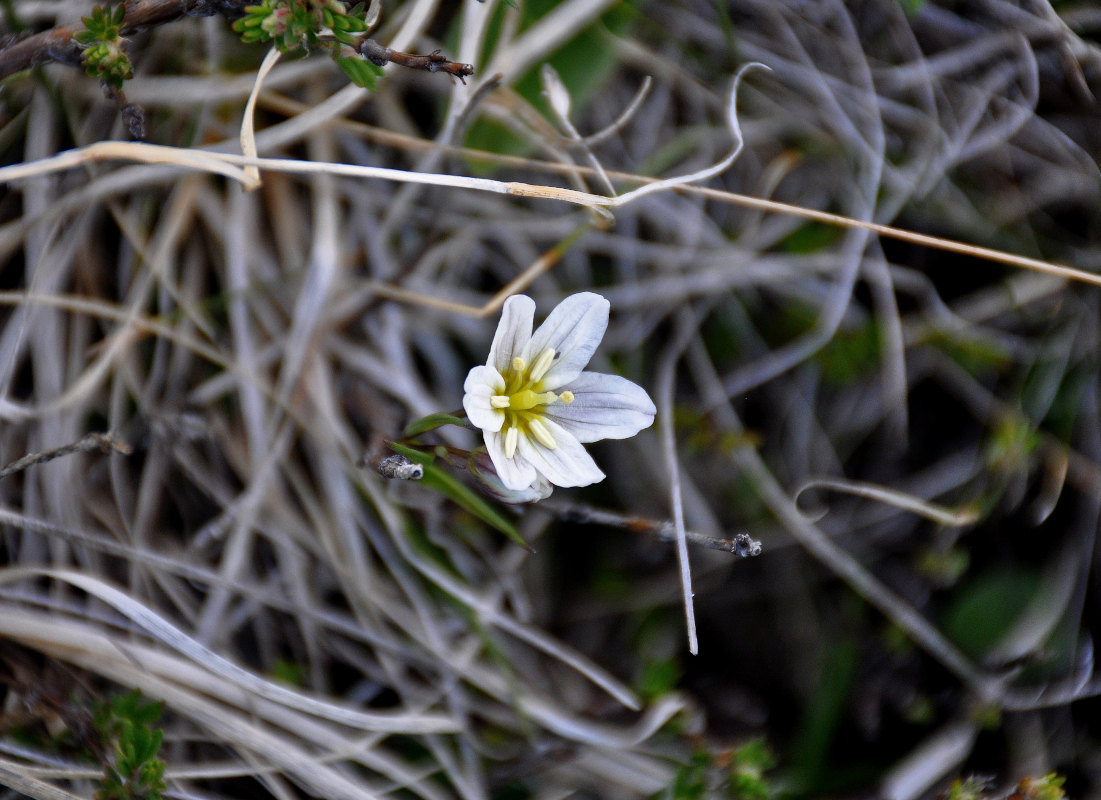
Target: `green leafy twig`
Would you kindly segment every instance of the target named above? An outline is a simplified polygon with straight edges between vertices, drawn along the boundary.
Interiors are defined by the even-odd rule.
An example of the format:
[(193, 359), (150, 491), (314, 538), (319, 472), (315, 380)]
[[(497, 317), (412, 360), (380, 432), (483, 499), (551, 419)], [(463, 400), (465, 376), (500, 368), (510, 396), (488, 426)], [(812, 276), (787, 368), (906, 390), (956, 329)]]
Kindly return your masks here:
[(83, 47), (82, 62), (86, 72), (91, 77), (98, 78), (116, 92), (121, 91), (123, 82), (133, 76), (132, 65), (125, 51), (125, 42), (123, 34), (126, 9), (124, 3), (113, 8), (95, 6), (91, 15), (82, 18), (85, 28), (73, 34), (73, 38)]
[(299, 49), (324, 48), (354, 83), (362, 87), (373, 90), (382, 74), (381, 65), (350, 53), (346, 48), (356, 49), (370, 26), (361, 7), (350, 8), (339, 0), (263, 0), (260, 4), (246, 7), (244, 16), (232, 25), (245, 43), (259, 43), (272, 42), (277, 49), (284, 53)]
[[(84, 27), (60, 26), (33, 34), (0, 40), (0, 79), (53, 61), (84, 68), (95, 77), (101, 77), (115, 92), (133, 69), (124, 50), (125, 36), (190, 16), (211, 16), (217, 14), (236, 20), (235, 28), (246, 42), (274, 41), (284, 51), (313, 46), (326, 46), (334, 60), (357, 85), (373, 88), (386, 63), (432, 72), (443, 72), (461, 79), (474, 73), (472, 65), (448, 61), (437, 51), (425, 56), (396, 52), (363, 37), (369, 27), (363, 11), (335, 0), (264, 0), (260, 5), (246, 5), (250, 0), (132, 0), (111, 10), (100, 9), (85, 20)], [(111, 35), (110, 27), (117, 27), (117, 35)]]
[[(373, 90), (385, 64), (394, 63), (404, 67), (432, 72), (443, 72), (465, 83), (465, 77), (474, 74), (473, 65), (449, 61), (438, 50), (426, 55), (409, 54), (393, 50), (365, 36), (369, 26), (361, 7), (350, 8), (340, 0), (262, 0), (261, 4), (245, 7), (245, 16), (235, 22), (233, 26), (245, 43), (272, 43), (282, 52), (320, 47), (327, 48), (332, 58), (357, 85)], [(349, 54), (344, 47), (352, 49), (358, 56)]]
[(654, 796), (654, 800), (702, 800), (706, 798), (726, 798), (730, 800), (768, 800), (778, 794), (777, 790), (765, 776), (765, 772), (776, 766), (775, 755), (763, 740), (755, 739), (719, 756), (704, 750), (697, 751), (677, 772), (671, 785), (662, 792)]
[(366, 32), (367, 26), (360, 10), (354, 11), (338, 0), (264, 0), (260, 4), (245, 7), (245, 16), (233, 23), (234, 30), (241, 34), (242, 41), (249, 43), (273, 42), (282, 52), (319, 45), (321, 37), (327, 30), (336, 41), (354, 47), (360, 39), (353, 34)]

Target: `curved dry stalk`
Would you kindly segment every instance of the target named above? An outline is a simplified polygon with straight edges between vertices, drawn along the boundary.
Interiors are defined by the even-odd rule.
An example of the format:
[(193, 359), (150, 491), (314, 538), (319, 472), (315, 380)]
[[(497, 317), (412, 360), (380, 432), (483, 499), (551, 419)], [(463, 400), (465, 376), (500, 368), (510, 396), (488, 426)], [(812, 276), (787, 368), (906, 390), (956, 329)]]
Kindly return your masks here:
[[(279, 60), (283, 52), (273, 45), (268, 51), (256, 73), (255, 81), (248, 97), (243, 114), (240, 136), (242, 152), (246, 158), (256, 158), (258, 154), (255, 133), (255, 108), (262, 84), (267, 76)], [(244, 185), (245, 191), (253, 191), (261, 185), (258, 167), (250, 166), (244, 169), (251, 182)]]
[(783, 522), (786, 528), (803, 546), (807, 551), (906, 632), (911, 639), (948, 669), (983, 701), (997, 704), (1005, 691), (1004, 678), (987, 674), (978, 668), (940, 631), (905, 601), (881, 582), (854, 558), (802, 517), (756, 454), (742, 450), (737, 459), (755, 480), (772, 510)]
[[(801, 495), (808, 491), (826, 489), (877, 501), (918, 515), (945, 527), (962, 527), (974, 524), (979, 518), (979, 512), (973, 508), (954, 510), (909, 494), (867, 482), (829, 478), (811, 478), (793, 492), (793, 500), (797, 504)], [(808, 521), (816, 522), (829, 511), (823, 510), (817, 514), (806, 514)]]
[[(554, 187), (458, 176), (413, 173), (392, 169), (236, 156), (129, 142), (103, 142), (34, 163), (0, 168), (0, 184), (71, 168), (86, 162), (121, 159), (153, 164), (168, 164), (225, 175), (249, 186), (250, 180), (245, 172), (234, 167), (254, 167), (291, 174), (324, 174), (463, 188), (522, 197), (559, 200), (587, 207), (622, 206), (654, 191), (674, 189), (741, 206), (799, 217), (840, 227), (865, 230), (885, 237), (1055, 276), (1068, 281), (1101, 285), (1101, 275), (1045, 261), (848, 217), (770, 200), (686, 185), (688, 181), (701, 180), (718, 171), (725, 161), (701, 172), (662, 181), (655, 181), (626, 194), (613, 198)], [(433, 298), (392, 285), (379, 283), (373, 288), (395, 300), (427, 305), (479, 317), (494, 313), (508, 296), (499, 292), (484, 305), (474, 306)], [(542, 263), (532, 266), (532, 274), (517, 279), (509, 294), (521, 291), (547, 267)], [(632, 176), (643, 182), (650, 179)]]
[[(564, 200), (578, 205), (614, 208), (624, 206), (644, 196), (706, 179), (726, 170), (736, 159), (743, 145), (734, 106), (738, 87), (747, 70), (764, 65), (750, 64), (743, 67), (735, 77), (730, 99), (729, 122), (736, 144), (729, 154), (712, 166), (689, 174), (656, 181), (622, 195), (607, 197), (573, 190), (461, 176), (412, 172), (387, 168), (249, 157), (134, 142), (100, 142), (33, 163), (0, 168), (0, 184), (67, 170), (85, 163), (109, 160), (126, 160), (152, 164), (172, 164), (180, 167), (219, 174), (235, 179), (247, 188), (252, 186), (250, 168), (260, 168), (294, 174), (323, 174), (365, 178), (378, 178), (400, 182), (461, 188), (522, 197)], [(242, 166), (244, 170), (236, 170), (226, 164)]]

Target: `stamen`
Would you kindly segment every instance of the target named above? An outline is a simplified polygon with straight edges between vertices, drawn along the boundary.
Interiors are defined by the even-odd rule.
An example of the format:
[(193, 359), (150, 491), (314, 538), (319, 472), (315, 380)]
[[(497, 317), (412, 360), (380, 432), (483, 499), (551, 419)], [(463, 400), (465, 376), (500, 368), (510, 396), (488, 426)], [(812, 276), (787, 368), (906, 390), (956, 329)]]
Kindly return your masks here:
[(508, 396), (500, 395), (495, 395), (490, 398), (491, 407), (498, 409), (508, 408), (510, 405), (510, 399)]
[(549, 370), (555, 355), (555, 351), (551, 348), (547, 348), (539, 354), (533, 363), (529, 375), (529, 380), (534, 383), (540, 381), (546, 374)]
[(550, 450), (556, 449), (556, 441), (548, 428), (539, 418), (533, 417), (528, 422), (528, 429), (532, 436), (538, 443)]
[(510, 427), (505, 434), (504, 447), (505, 456), (510, 459), (514, 456), (517, 448), (518, 438), (518, 429), (515, 427)]
[(511, 364), (512, 370), (518, 375), (522, 374), (526, 366), (526, 363), (524, 359), (520, 357), (514, 357)]
[(558, 395), (558, 400), (565, 404), (569, 404), (574, 401), (575, 397), (572, 391), (567, 390)]

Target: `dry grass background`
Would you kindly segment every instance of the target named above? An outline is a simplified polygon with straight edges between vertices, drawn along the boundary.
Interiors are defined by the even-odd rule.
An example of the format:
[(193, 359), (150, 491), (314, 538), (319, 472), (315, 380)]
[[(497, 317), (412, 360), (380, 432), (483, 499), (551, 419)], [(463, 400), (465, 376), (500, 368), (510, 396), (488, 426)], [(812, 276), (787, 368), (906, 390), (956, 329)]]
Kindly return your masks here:
[[(985, 770), (1001, 785), (1058, 768), (1081, 797), (1101, 786), (1091, 639), (1099, 619), (1093, 568), (1101, 486), (1096, 289), (1074, 281), (743, 206), (729, 191), (940, 235), (1092, 271), (1100, 265), (1097, 11), (995, 0), (906, 8), (896, 0), (684, 2), (448, 2), (385, 2), (379, 41), (476, 64), (470, 85), (392, 67), (376, 94), (354, 88), (325, 57), (280, 62), (265, 82), (256, 116), (260, 155), (606, 190), (591, 167), (638, 175), (682, 175), (717, 163), (732, 146), (725, 115), (731, 76), (748, 60), (771, 67), (748, 77), (738, 99), (745, 148), (735, 166), (700, 190), (665, 191), (615, 210), (611, 227), (566, 203), (353, 177), (265, 173), (261, 190), (173, 166), (100, 162), (22, 180), (0, 189), (0, 455), (7, 462), (109, 429), (134, 448), (132, 454), (85, 452), (30, 467), (0, 482), (0, 656), (6, 680), (0, 783), (37, 798), (91, 796), (99, 771), (50, 742), (95, 697), (131, 687), (166, 703), (164, 754), (171, 797), (645, 797), (668, 789), (694, 748), (717, 753), (743, 736), (764, 735), (780, 754), (777, 788), (796, 794), (875, 792), (898, 799), (934, 795), (949, 776)], [(413, 418), (459, 407), (465, 371), (484, 360), (496, 320), (424, 304), (430, 297), (478, 307), (564, 241), (562, 257), (527, 288), (544, 314), (567, 293), (595, 289), (612, 301), (612, 324), (594, 363), (649, 388), (663, 426), (593, 449), (608, 481), (520, 511), (516, 524), (538, 552), (532, 556), (419, 485), (386, 481), (356, 463)], [(184, 20), (134, 37), (128, 98), (146, 108), (149, 142), (232, 153), (262, 50), (236, 43), (224, 18)], [(31, 164), (68, 148), (124, 136), (116, 112), (92, 80), (59, 65), (8, 80), (0, 91), (2, 162)], [(670, 474), (678, 466), (686, 526), (711, 537), (747, 531), (765, 546), (756, 560), (692, 550), (701, 655), (687, 656), (675, 550), (629, 521), (672, 519)], [(532, 75), (551, 60), (572, 94), (575, 130), (608, 135), (579, 148), (540, 103)], [(4, 7), (37, 28), (76, 21), (89, 3), (16, 0)], [(936, 521), (904, 498), (933, 501), (967, 520)], [(899, 494), (882, 498), (855, 484), (834, 492), (818, 480), (865, 482)], [(648, 75), (653, 87), (627, 120), (616, 123)], [(628, 530), (577, 521), (597, 509)], [(457, 429), (443, 440), (469, 448), (474, 434)]]

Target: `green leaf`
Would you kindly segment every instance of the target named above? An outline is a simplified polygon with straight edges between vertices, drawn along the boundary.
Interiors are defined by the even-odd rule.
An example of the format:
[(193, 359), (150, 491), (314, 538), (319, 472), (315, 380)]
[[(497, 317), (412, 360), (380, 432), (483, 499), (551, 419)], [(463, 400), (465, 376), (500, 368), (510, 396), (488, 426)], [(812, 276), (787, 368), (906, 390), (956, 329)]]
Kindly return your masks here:
[(530, 552), (535, 553), (534, 549), (526, 543), (512, 524), (502, 515), (477, 494), (435, 463), (435, 457), (431, 455), (392, 441), (389, 446), (397, 453), (423, 466), (425, 474), (419, 483), (442, 494), (465, 510), (506, 535), (512, 541)]
[(676, 659), (649, 660), (644, 664), (642, 676), (639, 685), (639, 694), (649, 700), (657, 699), (670, 692), (675, 688), (682, 675), (682, 670)]
[(780, 246), (784, 252), (795, 254), (806, 254), (819, 252), (837, 241), (841, 235), (841, 229), (837, 226), (812, 221), (806, 223), (795, 230), (781, 242)]
[(445, 413), (432, 414), (411, 423), (403, 430), (403, 438), (411, 438), (434, 429), (447, 425), (454, 425), (465, 426), (467, 423), (466, 419), (453, 415)]
[(988, 650), (996, 646), (1018, 621), (1039, 592), (1044, 588), (1038, 572), (1021, 568), (999, 568), (975, 577), (962, 587), (945, 609), (943, 631), (966, 652), (973, 657), (980, 657)]
[[(355, 56), (334, 56), (334, 61), (356, 85), (371, 91), (376, 90), (378, 79), (384, 74), (383, 70), (365, 59)], [(340, 34), (334, 31), (334, 35), (338, 38), (342, 38)]]
[(356, 16), (347, 14), (338, 17), (336, 21), (338, 22), (342, 29), (355, 32), (364, 32), (368, 29), (364, 20)]
[(830, 750), (838, 740), (837, 730), (845, 713), (859, 663), (859, 652), (854, 634), (829, 638), (821, 657), (821, 663), (816, 665), (817, 685), (813, 691), (813, 700), (803, 712), (804, 716), (790, 757), (793, 774), (790, 779), (796, 794), (810, 795), (810, 787), (827, 786), (830, 778), (837, 780), (840, 776), (834, 771), (831, 775)]

